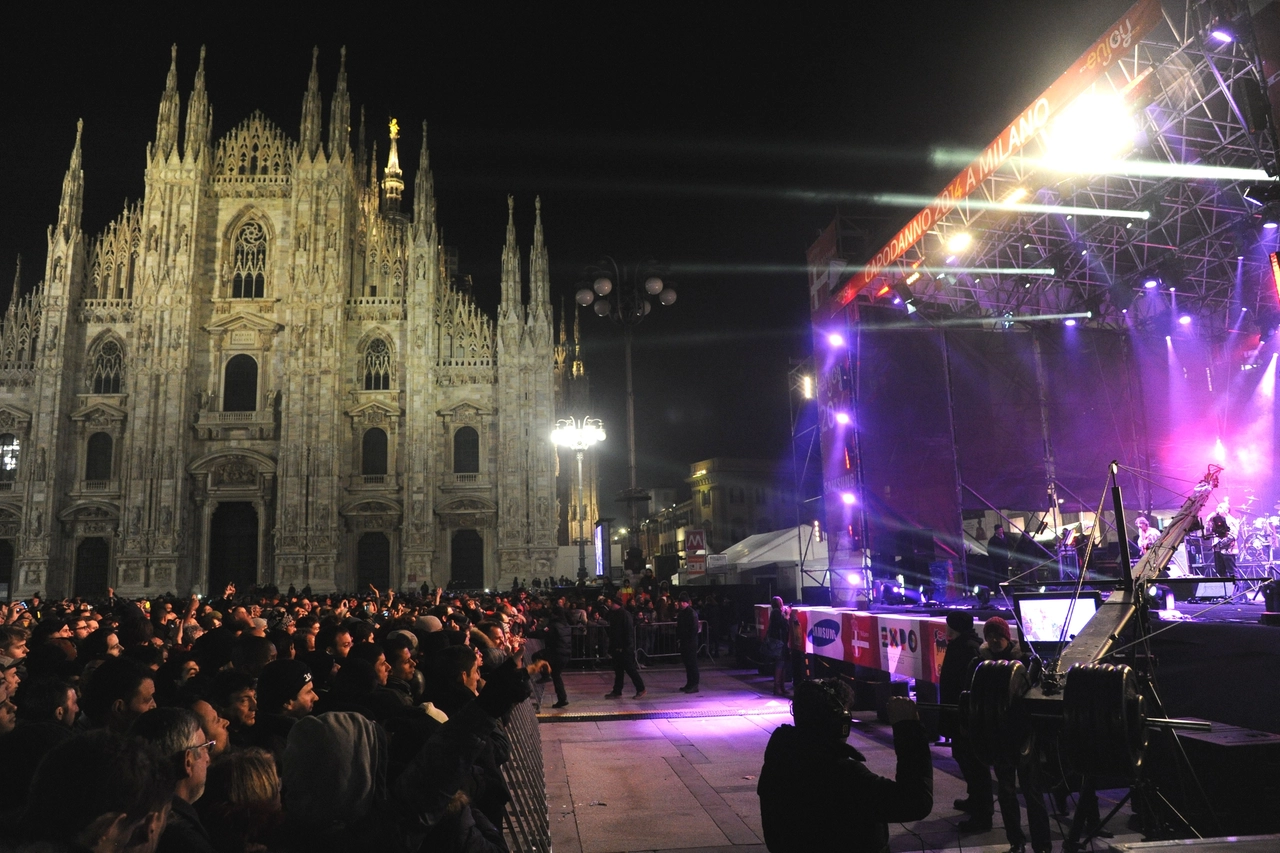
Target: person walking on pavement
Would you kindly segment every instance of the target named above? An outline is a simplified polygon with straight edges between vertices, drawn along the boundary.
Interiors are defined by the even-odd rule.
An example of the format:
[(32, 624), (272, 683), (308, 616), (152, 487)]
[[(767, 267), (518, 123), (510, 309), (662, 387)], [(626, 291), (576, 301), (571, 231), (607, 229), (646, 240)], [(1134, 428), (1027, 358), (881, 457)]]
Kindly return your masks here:
[(644, 682), (640, 675), (636, 659), (635, 630), (634, 618), (629, 611), (621, 607), (619, 601), (615, 598), (611, 597), (606, 600), (609, 611), (607, 615), (608, 625), (609, 654), (613, 662), (615, 677), (613, 690), (604, 698), (621, 698), (624, 674), (629, 676), (636, 690), (633, 698), (640, 699), (646, 694)]
[[(955, 801), (954, 807), (973, 816), (978, 824), (990, 825), (993, 813), (993, 793), (990, 769), (974, 753), (972, 744), (966, 732), (962, 730), (957, 711), (944, 707), (939, 714), (939, 733), (951, 739), (952, 754), (966, 783), (967, 797)], [(961, 693), (968, 689), (982, 642), (974, 627), (972, 614), (965, 611), (951, 611), (946, 617), (948, 643), (939, 675), (939, 703), (944, 706), (958, 705)]]
[(682, 593), (679, 598), (676, 631), (678, 645), (682, 661), (686, 670), (686, 684), (679, 691), (689, 694), (698, 693), (700, 676), (697, 658), (699, 627), (699, 615), (697, 610), (692, 607), (690, 596), (686, 593)]
[(550, 677), (556, 693), (557, 701), (552, 708), (562, 708), (568, 705), (567, 694), (563, 679), (563, 671), (572, 657), (572, 629), (561, 606), (553, 605), (550, 610), (549, 620), (539, 629), (530, 633), (530, 638), (541, 640), (545, 643), (544, 649), (538, 654), (551, 665)]

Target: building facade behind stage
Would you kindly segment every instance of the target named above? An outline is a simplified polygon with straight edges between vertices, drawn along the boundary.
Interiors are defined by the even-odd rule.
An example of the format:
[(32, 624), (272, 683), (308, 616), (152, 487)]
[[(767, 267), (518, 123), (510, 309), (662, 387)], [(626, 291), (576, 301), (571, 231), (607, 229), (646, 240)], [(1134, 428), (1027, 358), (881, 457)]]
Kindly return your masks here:
[(227, 581), (345, 590), (434, 585), (496, 586), (516, 575), (550, 574), (568, 526), (559, 506), (578, 486), (556, 483), (560, 466), (548, 434), (557, 416), (585, 406), (586, 375), (579, 357), (554, 333), (540, 204), (525, 274), (509, 199), (497, 321), (485, 315), (453, 278), (438, 227), (425, 128), (409, 204), (392, 121), (388, 158), (365, 154), (363, 122), (353, 150), (345, 69), (339, 70), (326, 132), (314, 55), (297, 142), (256, 112), (215, 143), (202, 61), (181, 122), (175, 51), (147, 159), (144, 195), (94, 239), (80, 230), (84, 184), (78, 131), (41, 282), (29, 296), (14, 297), (0, 331), (0, 580), (8, 567), (14, 594), (101, 594), (111, 585), (123, 594), (220, 590)]

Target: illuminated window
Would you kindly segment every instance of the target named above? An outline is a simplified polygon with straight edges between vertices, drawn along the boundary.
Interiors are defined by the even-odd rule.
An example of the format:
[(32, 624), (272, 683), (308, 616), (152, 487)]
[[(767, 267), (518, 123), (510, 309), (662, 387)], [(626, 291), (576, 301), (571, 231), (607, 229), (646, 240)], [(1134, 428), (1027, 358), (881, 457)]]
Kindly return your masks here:
[(232, 298), (263, 298), (265, 289), (266, 255), (266, 235), (262, 225), (256, 222), (249, 222), (242, 226), (236, 237), (234, 245), (234, 262), (232, 286)]
[(18, 439), (14, 434), (7, 433), (0, 436), (0, 481), (15, 481), (18, 467), (20, 443)]
[(390, 349), (385, 341), (379, 338), (373, 338), (366, 347), (363, 363), (364, 390), (389, 390), (391, 386), (392, 364)]
[(111, 479), (113, 443), (111, 436), (104, 432), (98, 432), (91, 435), (88, 440), (86, 458), (85, 479), (89, 481), (106, 481)]
[(93, 360), (91, 379), (91, 386), (93, 394), (117, 394), (121, 392), (123, 372), (123, 352), (118, 342), (114, 340), (106, 340), (99, 348)]
[(701, 506), (705, 507), (709, 507), (711, 504), (711, 494), (709, 489), (701, 492)]

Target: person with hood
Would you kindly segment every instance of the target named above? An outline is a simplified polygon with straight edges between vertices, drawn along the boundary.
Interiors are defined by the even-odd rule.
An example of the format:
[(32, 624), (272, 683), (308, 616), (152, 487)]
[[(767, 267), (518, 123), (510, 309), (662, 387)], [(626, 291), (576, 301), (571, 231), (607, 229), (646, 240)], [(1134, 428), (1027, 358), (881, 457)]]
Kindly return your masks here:
[(953, 611), (946, 616), (947, 647), (939, 675), (939, 702), (943, 706), (939, 718), (939, 732), (950, 739), (952, 752), (967, 786), (967, 798), (955, 800), (954, 807), (989, 823), (993, 812), (990, 769), (977, 758), (967, 733), (962, 730), (957, 711), (945, 706), (958, 705), (961, 693), (968, 689), (982, 640), (974, 628), (973, 615), (964, 611)]
[(889, 849), (888, 823), (921, 820), (930, 814), (933, 802), (933, 770), (928, 741), (913, 701), (903, 697), (889, 698), (887, 714), (893, 730), (897, 767), (895, 780), (879, 776), (866, 767), (864, 755), (847, 743), (853, 694), (847, 683), (834, 679), (801, 681), (795, 689), (792, 709), (795, 725), (779, 725), (769, 740), (757, 788), (766, 847), (773, 853), (825, 850), (883, 853)]

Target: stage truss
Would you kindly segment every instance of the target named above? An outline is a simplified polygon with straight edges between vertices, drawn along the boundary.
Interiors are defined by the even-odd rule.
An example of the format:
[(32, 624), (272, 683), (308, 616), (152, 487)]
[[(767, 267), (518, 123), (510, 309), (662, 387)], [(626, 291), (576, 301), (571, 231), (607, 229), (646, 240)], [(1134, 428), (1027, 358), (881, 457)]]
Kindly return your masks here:
[[(1040, 164), (1047, 143), (1042, 132), (996, 171), (858, 295), (858, 299), (903, 299), (906, 284), (915, 307), (931, 320), (988, 318), (995, 327), (1011, 317), (1092, 312), (1081, 324), (1165, 330), (1175, 314), (1193, 314), (1198, 332), (1219, 340), (1232, 331), (1258, 332), (1258, 312), (1276, 314), (1276, 290), (1268, 253), (1276, 250), (1276, 230), (1262, 231), (1257, 207), (1244, 199), (1244, 191), (1258, 180), (1236, 181), (1133, 175), (1053, 174)], [(1222, 46), (1209, 37), (1210, 3), (1163, 4), (1163, 22), (1125, 54), (1098, 87), (1131, 88), (1131, 99), (1144, 106), (1135, 113), (1140, 142), (1126, 159), (1165, 164), (1193, 164), (1253, 170), (1273, 169), (1277, 154), (1269, 127), (1247, 129), (1246, 106), (1236, 99), (1246, 81), (1259, 82), (1260, 72), (1253, 54), (1239, 40)], [(1150, 212), (1150, 219), (1084, 217), (1050, 213), (1011, 213), (982, 206), (1007, 199), (1019, 188), (1027, 192), (1021, 203)], [(942, 273), (948, 266), (988, 269), (1053, 268), (1053, 275), (973, 272)], [(946, 249), (950, 237), (962, 230), (974, 237), (969, 251), (953, 254)], [(1146, 281), (1159, 278), (1157, 288), (1143, 287)]]

